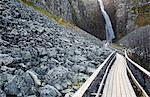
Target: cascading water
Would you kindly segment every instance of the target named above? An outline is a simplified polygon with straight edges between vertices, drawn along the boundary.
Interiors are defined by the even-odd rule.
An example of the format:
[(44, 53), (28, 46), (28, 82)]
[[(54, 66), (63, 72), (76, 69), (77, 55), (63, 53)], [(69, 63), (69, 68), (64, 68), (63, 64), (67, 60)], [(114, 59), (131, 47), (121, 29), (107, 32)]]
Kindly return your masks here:
[(103, 16), (105, 20), (105, 24), (106, 38), (107, 42), (111, 42), (113, 38), (114, 40), (115, 37), (114, 32), (112, 26), (111, 21), (108, 14), (107, 13), (104, 8), (103, 1), (102, 0), (98, 0), (99, 2), (102, 13)]

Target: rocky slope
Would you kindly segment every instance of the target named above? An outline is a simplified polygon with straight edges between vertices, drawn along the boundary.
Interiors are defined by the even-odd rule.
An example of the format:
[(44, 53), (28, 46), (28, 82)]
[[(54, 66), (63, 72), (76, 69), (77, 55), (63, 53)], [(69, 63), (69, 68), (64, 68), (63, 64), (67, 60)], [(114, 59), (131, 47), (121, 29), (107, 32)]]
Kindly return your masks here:
[[(105, 22), (101, 13), (98, 1), (96, 0), (24, 0), (22, 1), (27, 1), (34, 4), (35, 6), (39, 6), (40, 8), (44, 9), (53, 14), (70, 22), (74, 24), (82, 29), (95, 36), (101, 39), (105, 39), (105, 30), (104, 25), (105, 27)], [(105, 0), (105, 5), (106, 9), (110, 15), (113, 23), (115, 29), (115, 10), (113, 5), (113, 1), (111, 0)]]
[(22, 4), (16, 0), (1, 0), (0, 3), (0, 97), (17, 97), (54, 97), (65, 96), (66, 94), (75, 92), (85, 80), (89, 77), (99, 64), (103, 62), (103, 61), (112, 51), (106, 48), (102, 47), (102, 42), (96, 38), (88, 34), (77, 27), (73, 28), (69, 28), (56, 23), (55, 21), (49, 19), (31, 8), (26, 6)]
[(139, 28), (130, 33), (119, 41), (119, 43), (124, 45), (132, 49), (134, 54), (135, 54), (141, 58), (142, 58), (142, 61), (145, 61), (144, 64), (140, 64), (144, 67), (149, 70), (150, 70), (150, 63), (149, 65), (150, 61), (150, 25), (147, 25), (147, 26)]

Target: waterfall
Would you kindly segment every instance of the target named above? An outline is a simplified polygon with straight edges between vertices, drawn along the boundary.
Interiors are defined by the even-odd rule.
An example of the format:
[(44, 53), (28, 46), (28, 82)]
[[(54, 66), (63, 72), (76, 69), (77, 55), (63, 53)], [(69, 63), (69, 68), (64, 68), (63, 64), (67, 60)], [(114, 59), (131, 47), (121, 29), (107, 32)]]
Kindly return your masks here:
[(102, 0), (98, 0), (99, 2), (102, 13), (103, 16), (105, 20), (105, 26), (106, 36), (106, 40), (109, 42), (113, 41), (111, 40), (115, 38), (114, 32), (112, 26), (111, 21), (108, 14), (107, 13), (104, 8), (103, 1)]

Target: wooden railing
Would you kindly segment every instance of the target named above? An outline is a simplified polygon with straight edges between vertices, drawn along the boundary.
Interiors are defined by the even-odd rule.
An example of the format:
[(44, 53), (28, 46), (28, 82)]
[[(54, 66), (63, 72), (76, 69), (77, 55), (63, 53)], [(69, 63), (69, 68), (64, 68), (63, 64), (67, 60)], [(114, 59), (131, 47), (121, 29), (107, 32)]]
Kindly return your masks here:
[[(79, 89), (72, 97), (83, 97), (84, 95), (88, 90), (88, 89), (91, 85), (92, 84), (93, 84), (95, 80), (98, 76), (102, 70), (104, 66), (108, 65), (110, 68), (109, 63), (114, 59), (116, 52), (116, 51), (112, 53), (107, 57), (107, 58), (97, 69), (86, 81)], [(102, 82), (105, 82), (103, 80), (102, 80)], [(104, 83), (101, 83), (101, 85), (102, 84)], [(89, 92), (88, 94), (90, 94)]]
[[(125, 67), (127, 67), (127, 70), (131, 77), (136, 86), (142, 91), (144, 97), (149, 97), (145, 90), (144, 91), (144, 87), (142, 87), (135, 77), (128, 65), (129, 65), (129, 64)], [(150, 72), (145, 69), (133, 61), (128, 57), (127, 51), (125, 51), (125, 55), (127, 62), (128, 64), (128, 62), (135, 66), (137, 68), (143, 73), (147, 76), (148, 76), (149, 79), (150, 77)]]
[(145, 69), (130, 59), (127, 54), (127, 51), (125, 51), (125, 55), (126, 59), (136, 67), (141, 71), (146, 74), (146, 75), (150, 77), (150, 72)]

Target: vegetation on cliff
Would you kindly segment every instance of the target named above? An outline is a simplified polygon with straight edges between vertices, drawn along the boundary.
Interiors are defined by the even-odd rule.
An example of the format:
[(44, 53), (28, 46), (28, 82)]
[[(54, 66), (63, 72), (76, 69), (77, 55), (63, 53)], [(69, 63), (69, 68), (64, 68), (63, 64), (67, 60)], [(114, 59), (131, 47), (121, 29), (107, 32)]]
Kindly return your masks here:
[(133, 10), (133, 14), (136, 14), (137, 16), (135, 21), (136, 25), (140, 26), (139, 27), (148, 25), (149, 23), (150, 25), (150, 3), (146, 4), (145, 4), (133, 7), (132, 10)]

